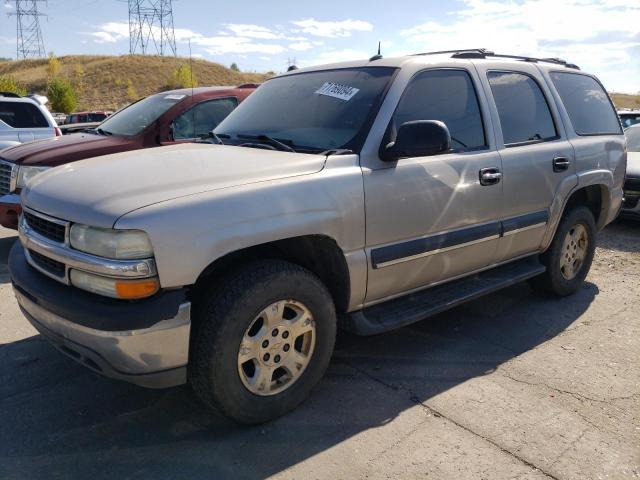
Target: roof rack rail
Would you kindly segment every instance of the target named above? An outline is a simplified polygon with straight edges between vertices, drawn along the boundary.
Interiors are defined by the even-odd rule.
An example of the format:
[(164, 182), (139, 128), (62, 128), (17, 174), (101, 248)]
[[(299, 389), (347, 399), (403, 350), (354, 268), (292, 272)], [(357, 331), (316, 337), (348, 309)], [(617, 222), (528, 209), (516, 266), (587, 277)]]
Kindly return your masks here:
[(497, 58), (502, 58), (518, 60), (535, 63), (542, 62), (553, 63), (577, 70), (581, 70), (577, 65), (570, 63), (558, 58), (540, 58), (525, 56), (498, 54), (484, 48), (476, 48), (472, 49), (464, 49), (428, 52), (417, 54), (415, 55), (426, 55), (447, 54), (451, 53), (452, 58), (465, 58), (467, 59), (492, 57)]
[(0, 92), (0, 96), (4, 97), (17, 98), (21, 98), (21, 96), (20, 95), (13, 92)]

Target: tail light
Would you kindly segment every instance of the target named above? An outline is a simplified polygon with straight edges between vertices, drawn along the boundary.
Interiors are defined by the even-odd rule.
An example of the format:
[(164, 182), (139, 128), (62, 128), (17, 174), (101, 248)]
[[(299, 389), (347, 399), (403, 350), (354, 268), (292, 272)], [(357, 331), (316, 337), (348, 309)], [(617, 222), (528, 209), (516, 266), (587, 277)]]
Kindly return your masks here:
[(62, 136), (62, 133), (60, 128), (59, 127), (56, 127), (54, 128), (55, 134), (56, 137)]

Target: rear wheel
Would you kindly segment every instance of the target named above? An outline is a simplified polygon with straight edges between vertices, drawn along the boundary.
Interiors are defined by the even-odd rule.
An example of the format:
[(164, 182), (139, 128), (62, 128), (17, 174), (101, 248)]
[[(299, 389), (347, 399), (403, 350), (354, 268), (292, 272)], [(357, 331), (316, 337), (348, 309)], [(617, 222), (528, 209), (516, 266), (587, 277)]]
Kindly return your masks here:
[(327, 368), (334, 346), (336, 330), (336, 318), (332, 298), (323, 283), (309, 271), (299, 266), (284, 261), (270, 260), (249, 264), (210, 290), (196, 310), (198, 315), (193, 333), (192, 348), (189, 370), (190, 381), (195, 392), (207, 405), (218, 408), (226, 415), (241, 423), (261, 423), (273, 419), (290, 411), (303, 401)]
[(547, 251), (541, 255), (541, 261), (546, 267), (546, 271), (529, 282), (535, 289), (560, 296), (565, 296), (574, 293), (582, 286), (590, 268), (594, 256), (596, 243), (596, 228), (593, 213), (587, 208), (582, 206), (573, 208), (565, 214), (561, 220), (551, 244)]

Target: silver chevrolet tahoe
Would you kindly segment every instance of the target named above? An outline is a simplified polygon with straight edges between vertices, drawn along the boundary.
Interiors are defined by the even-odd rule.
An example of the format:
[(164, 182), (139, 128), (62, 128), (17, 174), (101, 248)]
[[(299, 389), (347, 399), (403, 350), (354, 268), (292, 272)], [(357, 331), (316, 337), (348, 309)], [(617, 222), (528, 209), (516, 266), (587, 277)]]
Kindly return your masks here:
[(362, 335), (377, 334), (415, 322), (461, 303), (527, 279), (533, 288), (563, 297), (581, 288), (593, 258), (597, 232), (614, 219), (621, 206), (626, 163), (625, 138), (609, 97), (597, 79), (565, 61), (500, 55), (484, 50), (463, 50), (354, 62), (296, 70), (267, 81), (212, 132), (207, 142), (110, 155), (58, 167), (32, 179), (23, 191), (19, 241), (10, 253), (10, 273), (19, 305), (30, 322), (58, 348), (96, 372), (149, 387), (166, 387), (189, 382), (202, 401), (242, 423), (262, 423), (294, 409), (320, 380), (331, 358), (337, 326)]

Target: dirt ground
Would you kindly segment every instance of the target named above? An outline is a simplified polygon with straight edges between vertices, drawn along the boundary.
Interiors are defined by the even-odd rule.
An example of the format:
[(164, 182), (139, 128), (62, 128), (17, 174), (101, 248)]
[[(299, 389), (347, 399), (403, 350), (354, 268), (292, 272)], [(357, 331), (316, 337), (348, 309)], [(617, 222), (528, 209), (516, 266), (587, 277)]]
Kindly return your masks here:
[(160, 391), (146, 390), (97, 376), (56, 351), (37, 335), (17, 309), (6, 272), (6, 259), (14, 232), (0, 231), (0, 292), (0, 479), (210, 479), (235, 478), (322, 479), (392, 478), (397, 479), (640, 479), (640, 223), (619, 221), (601, 233), (595, 262), (584, 288), (574, 296), (559, 300), (536, 295), (523, 283), (409, 327), (378, 337), (360, 338), (341, 333), (334, 358), (325, 379), (299, 409), (278, 421), (259, 427), (239, 427), (202, 407), (186, 387)]

